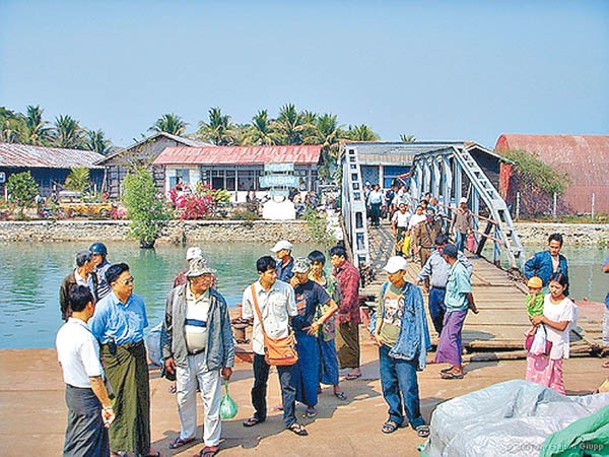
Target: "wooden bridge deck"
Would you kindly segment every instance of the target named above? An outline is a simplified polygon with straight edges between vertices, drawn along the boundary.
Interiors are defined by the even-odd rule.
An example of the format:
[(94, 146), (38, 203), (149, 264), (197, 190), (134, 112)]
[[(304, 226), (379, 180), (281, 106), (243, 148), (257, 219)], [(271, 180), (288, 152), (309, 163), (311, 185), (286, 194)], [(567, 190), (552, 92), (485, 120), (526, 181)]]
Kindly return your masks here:
[[(523, 348), (524, 334), (530, 326), (524, 305), (525, 285), (512, 279), (508, 273), (483, 258), (476, 258), (468, 252), (468, 257), (474, 267), (472, 282), (474, 297), (480, 313), (476, 315), (469, 313), (464, 326), (463, 334), (464, 348), (469, 353), (484, 353), (471, 355), (469, 359), (486, 360), (526, 357), (526, 353)], [(571, 354), (584, 354), (599, 353), (602, 347), (601, 334), (601, 324), (602, 308), (599, 304), (578, 303), (579, 307), (578, 329), (571, 336)], [(370, 297), (376, 297), (387, 275), (381, 269), (394, 251), (394, 240), (389, 226), (382, 224), (380, 228), (369, 228), (369, 238), (371, 262), (376, 278), (368, 284), (361, 293)], [(420, 269), (419, 262), (409, 261), (407, 279), (414, 282)], [(437, 336), (429, 319), (429, 325), (432, 341), (437, 342)], [(424, 297), (427, 306), (427, 294), (423, 293)]]

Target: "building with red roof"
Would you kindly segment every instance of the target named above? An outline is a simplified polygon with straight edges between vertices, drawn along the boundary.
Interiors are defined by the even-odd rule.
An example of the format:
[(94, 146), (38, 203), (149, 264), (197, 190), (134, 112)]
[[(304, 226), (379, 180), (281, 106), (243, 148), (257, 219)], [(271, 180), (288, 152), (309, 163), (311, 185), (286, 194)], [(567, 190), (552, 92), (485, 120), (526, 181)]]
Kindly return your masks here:
[(165, 190), (170, 191), (178, 182), (191, 185), (201, 182), (215, 189), (223, 189), (233, 192), (243, 192), (267, 190), (261, 187), (259, 178), (265, 174), (265, 164), (293, 164), (292, 175), (298, 178), (300, 190), (315, 191), (321, 154), (321, 145), (285, 145), (281, 146), (214, 146), (192, 147), (168, 147), (154, 160), (153, 167), (163, 167), (165, 174)]
[(595, 212), (609, 213), (609, 146), (609, 135), (545, 135), (503, 134), (498, 138), (495, 149), (499, 153), (509, 150), (523, 150), (535, 155), (542, 161), (561, 173), (567, 173), (571, 179), (571, 184), (567, 189), (563, 198), (566, 205), (571, 212), (579, 214), (590, 214), (592, 210), (592, 203), (594, 199)]

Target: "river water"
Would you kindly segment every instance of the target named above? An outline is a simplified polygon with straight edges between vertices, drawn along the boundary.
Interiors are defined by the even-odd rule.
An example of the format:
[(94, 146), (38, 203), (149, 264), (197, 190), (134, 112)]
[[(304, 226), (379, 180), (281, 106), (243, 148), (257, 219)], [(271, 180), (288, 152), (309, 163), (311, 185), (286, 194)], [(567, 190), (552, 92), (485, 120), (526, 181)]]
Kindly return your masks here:
[[(89, 243), (0, 243), (0, 348), (41, 348), (54, 346), (55, 334), (62, 323), (59, 310), (58, 291), (62, 280), (73, 268), (75, 255), (79, 250), (87, 247)], [(135, 279), (135, 292), (144, 297), (151, 327), (160, 322), (163, 314), (165, 298), (177, 273), (186, 266), (185, 257), (186, 247), (170, 245), (160, 245), (154, 250), (140, 250), (135, 242), (113, 242), (107, 244), (110, 253), (109, 260), (127, 262)], [(230, 306), (234, 306), (241, 301), (242, 293), (246, 286), (257, 279), (255, 261), (259, 256), (270, 254), (269, 245), (249, 243), (226, 243), (202, 246), (213, 268), (217, 269), (218, 287)], [(576, 298), (587, 297), (596, 301), (602, 301), (609, 287), (608, 283), (609, 275), (603, 276), (600, 266), (607, 253), (595, 247), (573, 248), (566, 247), (563, 251), (569, 261), (572, 296)], [(305, 255), (317, 246), (311, 245), (295, 245), (294, 256)], [(527, 252), (535, 252), (543, 247), (527, 246)]]

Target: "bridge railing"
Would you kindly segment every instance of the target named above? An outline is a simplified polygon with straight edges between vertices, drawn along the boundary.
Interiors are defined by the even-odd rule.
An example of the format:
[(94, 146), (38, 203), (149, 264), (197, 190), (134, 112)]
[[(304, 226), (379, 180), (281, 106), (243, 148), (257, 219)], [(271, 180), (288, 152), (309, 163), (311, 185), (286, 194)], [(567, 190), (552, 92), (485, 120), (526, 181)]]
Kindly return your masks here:
[(351, 250), (353, 264), (357, 267), (368, 264), (370, 259), (366, 212), (366, 203), (362, 183), (360, 166), (357, 151), (353, 148), (346, 146), (342, 156), (342, 198), (341, 205), (344, 226)]

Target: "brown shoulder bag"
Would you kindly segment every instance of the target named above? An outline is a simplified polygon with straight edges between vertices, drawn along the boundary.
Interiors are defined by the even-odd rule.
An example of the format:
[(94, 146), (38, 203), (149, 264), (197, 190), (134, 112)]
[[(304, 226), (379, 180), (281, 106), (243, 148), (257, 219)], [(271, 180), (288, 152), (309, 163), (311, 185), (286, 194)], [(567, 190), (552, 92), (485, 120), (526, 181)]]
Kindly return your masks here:
[(294, 335), (290, 328), (288, 336), (281, 338), (273, 338), (269, 337), (264, 328), (263, 320), (257, 299), (256, 290), (252, 283), (251, 290), (254, 305), (260, 324), (264, 341), (265, 360), (267, 364), (274, 366), (287, 366), (294, 365), (298, 359), (298, 355), (296, 349), (296, 343)]

